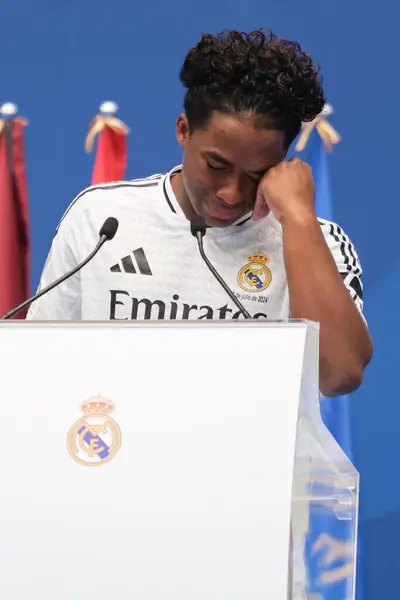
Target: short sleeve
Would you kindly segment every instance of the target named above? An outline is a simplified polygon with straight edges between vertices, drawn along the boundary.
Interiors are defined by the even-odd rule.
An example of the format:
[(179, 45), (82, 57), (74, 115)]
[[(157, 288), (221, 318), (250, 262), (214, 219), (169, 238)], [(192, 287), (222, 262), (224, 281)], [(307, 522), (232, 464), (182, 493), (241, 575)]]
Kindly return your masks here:
[[(78, 272), (31, 304), (26, 317), (27, 320), (81, 320), (81, 286), (80, 273)], [(74, 268), (81, 261), (76, 230), (73, 223), (73, 216), (68, 214), (61, 222), (53, 239), (41, 276), (38, 291), (44, 288)]]
[(320, 219), (319, 221), (327, 243), (344, 283), (360, 312), (363, 312), (363, 293), (362, 270), (361, 264), (355, 248), (352, 242), (348, 236), (338, 224)]

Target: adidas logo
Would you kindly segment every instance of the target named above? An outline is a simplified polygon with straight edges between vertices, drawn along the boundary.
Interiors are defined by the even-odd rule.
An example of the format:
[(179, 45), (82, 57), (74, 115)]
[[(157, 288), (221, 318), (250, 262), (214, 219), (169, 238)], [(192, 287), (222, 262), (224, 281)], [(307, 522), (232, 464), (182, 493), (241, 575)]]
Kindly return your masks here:
[(138, 269), (139, 273), (143, 275), (148, 275), (152, 276), (152, 272), (151, 270), (145, 254), (143, 248), (138, 248), (128, 255), (122, 258), (120, 261), (121, 264), (117, 263), (110, 268), (110, 271), (114, 273), (119, 273), (124, 272), (128, 274), (136, 274)]

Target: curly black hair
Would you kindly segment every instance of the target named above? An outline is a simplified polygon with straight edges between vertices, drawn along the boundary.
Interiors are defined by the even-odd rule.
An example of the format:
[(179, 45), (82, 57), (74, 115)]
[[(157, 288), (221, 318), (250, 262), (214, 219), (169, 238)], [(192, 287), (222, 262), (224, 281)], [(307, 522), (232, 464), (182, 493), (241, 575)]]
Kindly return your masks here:
[(184, 101), (184, 107), (191, 132), (204, 126), (214, 112), (236, 115), (243, 115), (249, 112), (254, 114), (255, 126), (285, 131), (288, 148), (300, 130), (302, 122), (310, 121), (320, 113), (325, 103), (319, 68), (315, 66), (311, 57), (303, 51), (297, 42), (280, 39), (270, 31), (266, 33), (261, 29), (245, 33), (233, 30), (224, 31), (216, 35), (204, 34), (199, 43), (188, 52), (180, 72), (180, 80), (187, 90)]

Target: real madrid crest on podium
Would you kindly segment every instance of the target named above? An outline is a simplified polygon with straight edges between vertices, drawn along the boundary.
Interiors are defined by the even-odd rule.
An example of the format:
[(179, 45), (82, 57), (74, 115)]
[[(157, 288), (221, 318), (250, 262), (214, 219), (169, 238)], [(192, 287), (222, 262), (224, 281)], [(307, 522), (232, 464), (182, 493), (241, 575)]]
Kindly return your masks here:
[(122, 435), (119, 427), (115, 420), (109, 416), (115, 407), (112, 402), (99, 395), (91, 398), (83, 403), (81, 406), (84, 415), (73, 424), (68, 433), (67, 440), (67, 446), (72, 458), (83, 465), (90, 466), (98, 466), (104, 464), (112, 459), (116, 454), (120, 448)]

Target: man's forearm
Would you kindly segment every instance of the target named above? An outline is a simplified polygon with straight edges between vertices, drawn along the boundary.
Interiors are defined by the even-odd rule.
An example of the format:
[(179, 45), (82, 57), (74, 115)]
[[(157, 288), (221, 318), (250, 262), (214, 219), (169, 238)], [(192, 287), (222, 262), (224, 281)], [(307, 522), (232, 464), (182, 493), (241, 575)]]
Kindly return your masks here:
[(316, 217), (309, 215), (283, 222), (283, 236), (284, 258), (289, 290), (291, 318), (306, 318), (320, 323), (320, 389), (323, 394), (333, 396), (352, 391), (358, 387), (361, 382), (365, 365), (369, 362), (372, 354), (372, 343), (366, 325), (343, 282)]

